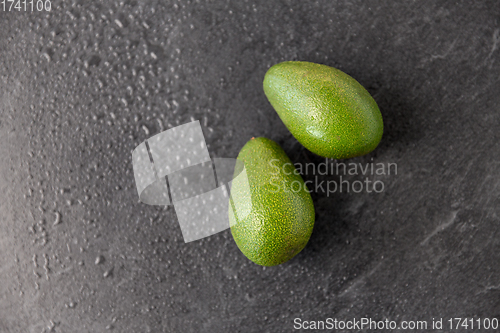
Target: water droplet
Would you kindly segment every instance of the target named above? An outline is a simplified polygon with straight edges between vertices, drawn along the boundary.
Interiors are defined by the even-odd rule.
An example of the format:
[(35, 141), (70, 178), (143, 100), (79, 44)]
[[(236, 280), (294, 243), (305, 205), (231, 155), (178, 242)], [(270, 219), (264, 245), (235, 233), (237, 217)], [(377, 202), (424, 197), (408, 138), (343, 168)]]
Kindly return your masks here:
[(51, 57), (49, 53), (45, 52), (43, 53), (42, 54), (42, 55), (46, 60), (50, 62), (51, 61)]
[(77, 303), (72, 301), (70, 303), (66, 304), (66, 307), (69, 308), (73, 308), (75, 307)]
[(101, 255), (100, 255), (96, 257), (95, 262), (96, 265), (100, 264), (104, 262), (104, 257)]
[(123, 28), (123, 24), (119, 19), (115, 19), (115, 21), (114, 21), (119, 28)]
[(50, 270), (49, 265), (49, 259), (46, 253), (43, 254), (44, 261), (44, 265), (43, 267), (45, 271), (46, 280), (49, 280), (49, 274)]
[(112, 276), (113, 270), (112, 268), (104, 272), (103, 277), (107, 278), (108, 277)]
[(56, 212), (55, 215), (56, 215), (55, 220), (53, 224), (53, 225), (57, 225), (61, 223), (61, 214), (58, 212)]

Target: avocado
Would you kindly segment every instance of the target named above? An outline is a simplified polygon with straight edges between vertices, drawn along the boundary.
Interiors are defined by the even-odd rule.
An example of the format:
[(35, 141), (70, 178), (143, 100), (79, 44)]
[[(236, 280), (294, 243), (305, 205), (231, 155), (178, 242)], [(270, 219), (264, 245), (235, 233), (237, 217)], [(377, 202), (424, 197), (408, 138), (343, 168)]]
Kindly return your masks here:
[(287, 61), (272, 66), (265, 75), (263, 86), (265, 94), (285, 125), (295, 138), (307, 149), (320, 156), (336, 159), (344, 159), (364, 155), (376, 148), (381, 139), (383, 131), (383, 121), (381, 113), (375, 101), (362, 85), (350, 76), (340, 70), (324, 65), (309, 62), (297, 61)]
[[(275, 142), (266, 138), (253, 138), (244, 145), (237, 158), (241, 162), (235, 169), (235, 180), (232, 184), (230, 194), (229, 221), (232, 235), (238, 247), (245, 256), (256, 264), (264, 266), (272, 266), (281, 264), (289, 260), (299, 253), (306, 245), (312, 233), (315, 217), (314, 205), (310, 194), (302, 178), (282, 148)], [(237, 177), (242, 171), (238, 166), (243, 164), (248, 182), (245, 190), (244, 182), (237, 182)]]

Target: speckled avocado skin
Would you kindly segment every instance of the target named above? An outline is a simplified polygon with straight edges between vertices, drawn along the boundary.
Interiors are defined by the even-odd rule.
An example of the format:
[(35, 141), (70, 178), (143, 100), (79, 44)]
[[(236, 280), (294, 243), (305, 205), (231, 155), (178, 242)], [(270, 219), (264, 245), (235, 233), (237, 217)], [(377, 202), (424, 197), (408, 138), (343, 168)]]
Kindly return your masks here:
[(339, 70), (328, 66), (309, 62), (293, 61), (278, 63), (271, 67), (265, 75), (263, 87), (269, 101), (293, 136), (307, 149), (320, 156), (337, 159), (344, 159), (364, 155), (375, 149), (381, 139), (383, 131), (383, 122), (381, 113), (375, 101), (362, 85), (350, 76)]
[[(315, 215), (313, 202), (301, 176), (297, 172), (287, 155), (279, 145), (270, 139), (260, 137), (251, 139), (242, 149), (237, 158), (244, 164), (250, 190), (250, 195), (239, 187), (239, 183), (234, 182), (231, 189), (231, 207), (229, 215), (232, 235), (238, 247), (245, 256), (256, 264), (264, 266), (272, 266), (284, 263), (294, 257), (305, 247), (313, 230)], [(242, 207), (246, 208), (251, 207), (248, 215), (240, 219)], [(235, 170), (235, 175), (239, 174), (239, 170)]]

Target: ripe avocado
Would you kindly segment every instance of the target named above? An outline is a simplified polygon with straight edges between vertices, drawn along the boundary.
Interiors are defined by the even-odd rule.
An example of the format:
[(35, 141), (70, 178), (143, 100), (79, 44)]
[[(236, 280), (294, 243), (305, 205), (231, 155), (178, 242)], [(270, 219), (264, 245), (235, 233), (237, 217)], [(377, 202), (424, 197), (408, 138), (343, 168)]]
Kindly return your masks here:
[(364, 155), (375, 149), (381, 139), (383, 131), (383, 122), (381, 113), (375, 101), (362, 85), (350, 76), (339, 70), (328, 66), (314, 63), (297, 61), (289, 61), (274, 65), (267, 72), (264, 79), (263, 88), (268, 99), (285, 125), (292, 134), (302, 145), (315, 154), (328, 158), (341, 159)]
[[(275, 142), (266, 138), (253, 138), (245, 144), (238, 155), (237, 159), (243, 162), (248, 181), (249, 192), (245, 190), (241, 183), (234, 181), (231, 188), (231, 194), (229, 216), (232, 235), (238, 247), (246, 257), (255, 263), (264, 266), (274, 266), (288, 261), (302, 250), (308, 242), (314, 226), (315, 214), (313, 202), (310, 194), (301, 177), (282, 148)], [(236, 165), (235, 176), (241, 172)]]

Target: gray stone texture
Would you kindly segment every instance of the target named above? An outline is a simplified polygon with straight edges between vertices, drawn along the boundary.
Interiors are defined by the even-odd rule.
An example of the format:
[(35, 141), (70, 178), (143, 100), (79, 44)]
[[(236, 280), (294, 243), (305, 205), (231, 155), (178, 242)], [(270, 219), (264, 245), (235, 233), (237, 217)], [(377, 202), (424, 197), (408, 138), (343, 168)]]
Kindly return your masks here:
[[(458, 317), (500, 317), (500, 2), (495, 1), (136, 1), (52, 1), (51, 13), (0, 12), (0, 332), (293, 332), (295, 318), (310, 320), (368, 318), (399, 321)], [(334, 66), (354, 77), (375, 97), (384, 118), (385, 132), (379, 147), (371, 153), (342, 163), (397, 163), (397, 174), (367, 176), (385, 183), (382, 193), (325, 193), (312, 187), (317, 219), (311, 239), (302, 253), (283, 265), (264, 269), (242, 256), (228, 230), (198, 241), (185, 244), (174, 209), (139, 203), (132, 167), (132, 149), (155, 133), (199, 119), (211, 158), (234, 158), (251, 137), (265, 136), (278, 142), (294, 162), (321, 164), (323, 160), (304, 149), (289, 133), (264, 96), (261, 82), (268, 67), (285, 60), (304, 60)], [(364, 180), (364, 175), (344, 175), (344, 181)], [(339, 175), (319, 176), (318, 181), (341, 180)], [(309, 173), (304, 180), (316, 180)]]

